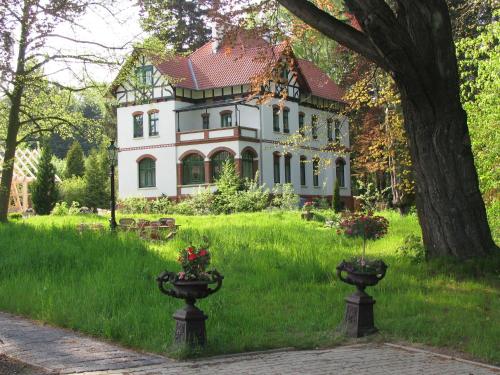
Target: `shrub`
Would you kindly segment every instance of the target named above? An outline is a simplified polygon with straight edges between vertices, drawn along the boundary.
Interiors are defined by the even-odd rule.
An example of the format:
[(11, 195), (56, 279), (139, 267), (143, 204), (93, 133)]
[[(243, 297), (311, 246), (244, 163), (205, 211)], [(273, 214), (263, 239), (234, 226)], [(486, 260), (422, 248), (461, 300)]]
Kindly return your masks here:
[(51, 210), (51, 215), (58, 216), (67, 216), (69, 212), (69, 210), (66, 202), (58, 202), (60, 203), (56, 203), (52, 211)]
[(35, 212), (40, 215), (49, 215), (57, 201), (58, 195), (55, 179), (55, 168), (52, 163), (52, 154), (49, 148), (46, 145), (43, 149), (38, 165), (37, 177), (35, 181), (32, 185), (32, 201)]
[(426, 257), (425, 252), (425, 248), (420, 237), (416, 235), (412, 234), (405, 237), (402, 245), (396, 249), (396, 253), (404, 257), (410, 258), (413, 263), (420, 263), (424, 261)]
[(71, 204), (71, 205), (68, 210), (68, 214), (71, 215), (76, 215), (80, 213), (80, 204), (78, 202), (74, 201)]
[(342, 203), (340, 197), (340, 187), (338, 179), (335, 182), (333, 196), (333, 200), (332, 204), (333, 208), (337, 213), (342, 211)]
[(152, 200), (147, 201), (147, 206), (149, 207), (149, 211), (152, 213), (157, 214), (169, 214), (173, 212), (173, 207), (174, 203), (166, 197), (159, 197), (159, 198)]
[(120, 201), (118, 205), (121, 213), (127, 214), (131, 214), (148, 213), (148, 202), (146, 198), (138, 198), (132, 197), (130, 198), (126, 198)]
[(60, 183), (58, 187), (59, 189), (60, 199), (68, 204), (72, 204), (72, 202), (85, 202), (85, 180), (80, 177), (74, 177), (69, 179), (64, 180)]
[(21, 217), (23, 217), (21, 213), (10, 213), (8, 216), (9, 220), (18, 220), (23, 218)]
[(289, 183), (285, 184), (276, 184), (273, 189), (273, 193), (274, 197), (272, 202), (273, 206), (278, 207), (283, 210), (294, 210), (298, 209), (300, 201), (299, 195), (295, 194), (294, 189), (292, 184)]
[(231, 197), (230, 204), (233, 212), (254, 212), (264, 210), (269, 204), (270, 190), (264, 185), (258, 185), (258, 173), (257, 171), (255, 179), (247, 179), (244, 183), (244, 190), (240, 191), (237, 191), (235, 195)]
[(377, 204), (381, 203), (386, 201), (386, 197), (387, 193), (390, 189), (390, 187), (386, 188), (382, 190), (377, 189), (373, 183), (363, 183), (361, 180), (356, 181), (358, 185), (359, 195), (353, 197), (360, 201), (361, 206), (362, 210), (369, 212), (375, 211), (377, 208)]
[(109, 195), (108, 188), (109, 184), (107, 160), (107, 156), (104, 151), (98, 152), (94, 150), (87, 159), (84, 178), (85, 182), (85, 187), (84, 202), (85, 206), (92, 208), (107, 207), (109, 203)]
[(241, 180), (236, 171), (234, 163), (228, 160), (223, 163), (222, 171), (219, 178), (216, 182), (217, 188), (217, 192), (215, 195), (214, 206), (211, 208), (217, 213), (231, 213), (233, 208), (231, 202), (241, 188)]

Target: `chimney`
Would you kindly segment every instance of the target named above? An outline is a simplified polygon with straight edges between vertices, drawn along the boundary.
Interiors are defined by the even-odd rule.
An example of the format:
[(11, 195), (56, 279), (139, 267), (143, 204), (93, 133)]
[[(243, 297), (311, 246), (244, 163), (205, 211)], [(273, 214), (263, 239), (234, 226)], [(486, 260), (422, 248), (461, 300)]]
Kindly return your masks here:
[(214, 21), (212, 24), (212, 53), (215, 54), (216, 54), (219, 48), (220, 41), (219, 38), (220, 38), (218, 30), (218, 26), (217, 22)]

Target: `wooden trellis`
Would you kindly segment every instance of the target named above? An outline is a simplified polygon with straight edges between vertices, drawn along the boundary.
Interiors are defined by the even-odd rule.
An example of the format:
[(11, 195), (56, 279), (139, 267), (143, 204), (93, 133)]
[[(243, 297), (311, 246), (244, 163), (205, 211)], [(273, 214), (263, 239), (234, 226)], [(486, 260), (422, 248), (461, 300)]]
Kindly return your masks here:
[[(38, 149), (26, 149), (18, 148), (16, 151), (14, 167), (14, 173), (11, 188), (9, 212), (25, 212), (30, 206), (29, 184), (36, 180), (36, 176), (38, 171), (38, 164), (41, 153)], [(1, 176), (1, 168), (3, 164), (5, 151), (1, 145), (0, 148), (0, 178)], [(56, 174), (56, 181), (60, 182), (59, 178)]]

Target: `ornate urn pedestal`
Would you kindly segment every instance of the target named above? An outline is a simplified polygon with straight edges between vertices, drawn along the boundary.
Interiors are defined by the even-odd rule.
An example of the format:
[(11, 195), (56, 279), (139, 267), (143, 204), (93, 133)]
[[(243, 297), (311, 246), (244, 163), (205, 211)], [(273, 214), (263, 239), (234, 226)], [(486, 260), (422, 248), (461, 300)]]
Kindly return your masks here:
[(313, 216), (313, 213), (310, 211), (303, 211), (301, 214), (301, 218), (307, 221), (308, 221), (312, 220)]
[[(196, 300), (204, 298), (218, 291), (222, 285), (223, 276), (216, 271), (210, 271), (207, 273), (211, 276), (211, 280), (195, 280), (191, 281), (183, 280), (178, 280), (177, 275), (172, 272), (164, 271), (157, 279), (158, 286), (162, 293), (175, 298), (185, 299), (186, 305), (178, 310), (173, 314), (173, 318), (176, 322), (176, 327), (174, 335), (174, 342), (178, 345), (187, 345), (191, 347), (206, 345), (206, 332), (205, 321), (208, 317), (199, 308), (195, 306)], [(208, 285), (217, 283), (216, 287), (212, 290)], [(165, 284), (170, 284), (171, 288), (165, 288)]]
[[(345, 299), (346, 303), (346, 311), (342, 329), (347, 336), (352, 337), (361, 337), (373, 334), (378, 331), (374, 324), (374, 318), (373, 307), (375, 300), (363, 290), (368, 286), (374, 286), (385, 277), (387, 266), (383, 261), (378, 261), (376, 270), (360, 271), (355, 269), (353, 263), (343, 261), (337, 267), (337, 274), (340, 280), (348, 284), (356, 286), (357, 291)], [(344, 272), (348, 273), (346, 277), (341, 274)]]

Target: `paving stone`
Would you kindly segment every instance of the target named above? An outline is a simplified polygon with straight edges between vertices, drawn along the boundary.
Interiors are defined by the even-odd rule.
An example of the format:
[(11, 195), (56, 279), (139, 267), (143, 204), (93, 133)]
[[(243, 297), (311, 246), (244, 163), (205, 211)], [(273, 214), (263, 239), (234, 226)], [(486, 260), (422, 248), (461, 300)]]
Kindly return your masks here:
[(469, 362), (410, 348), (404, 348), (388, 344), (367, 344), (346, 346), (325, 350), (314, 350), (298, 351), (288, 350), (215, 357), (192, 361), (176, 361), (157, 355), (137, 352), (112, 344), (93, 339), (71, 331), (39, 324), (13, 315), (0, 312), (0, 339), (5, 343), (0, 345), (0, 353), (33, 366), (38, 366), (60, 374), (109, 375), (193, 375), (202, 374), (233, 375), (283, 375), (322, 375), (329, 374), (410, 375), (500, 375), (500, 368)]

